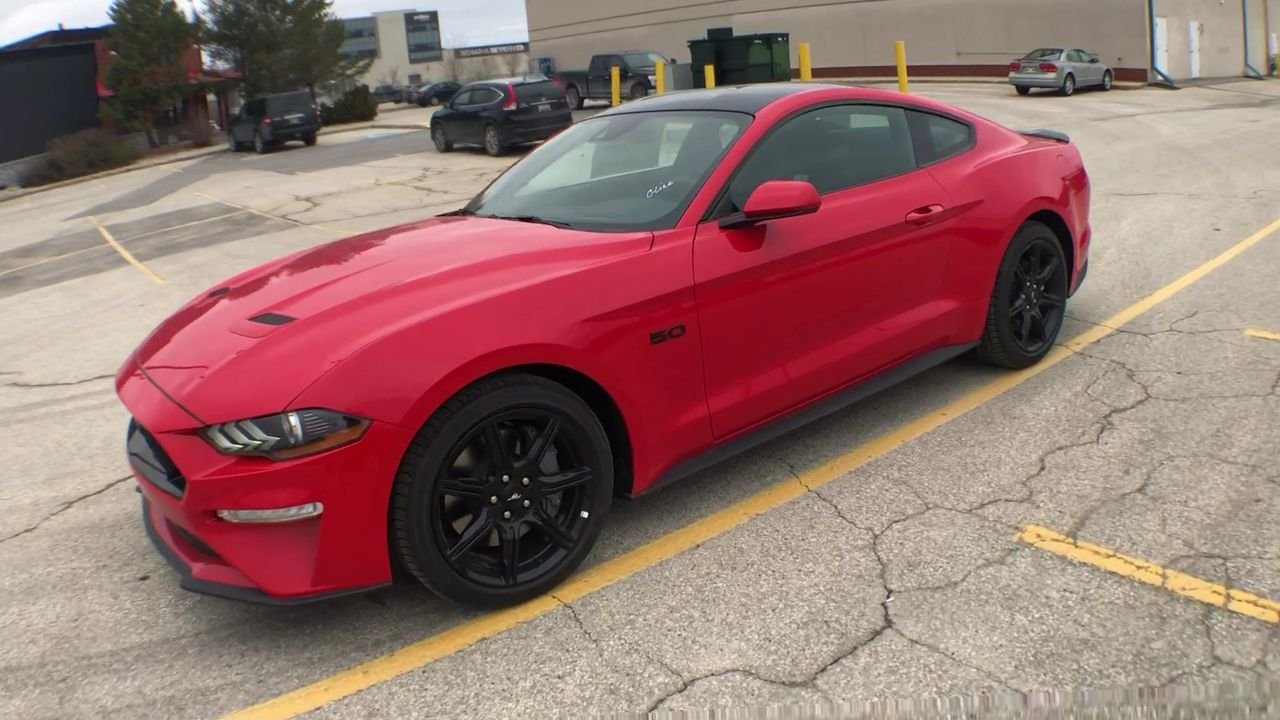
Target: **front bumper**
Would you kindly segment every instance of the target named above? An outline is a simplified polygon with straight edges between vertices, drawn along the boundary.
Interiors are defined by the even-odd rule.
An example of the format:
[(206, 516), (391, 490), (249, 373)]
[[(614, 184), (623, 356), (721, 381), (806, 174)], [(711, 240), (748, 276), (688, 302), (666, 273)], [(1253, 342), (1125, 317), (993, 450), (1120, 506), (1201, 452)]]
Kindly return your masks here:
[[(386, 521), (391, 484), (411, 433), (384, 423), (374, 423), (358, 442), (305, 458), (281, 462), (261, 458), (222, 456), (197, 434), (198, 422), (178, 423), (174, 404), (139, 371), (119, 379), (119, 393), (134, 418), (128, 441), (129, 460), (139, 486), (145, 531), (162, 556), (178, 571), (183, 589), (248, 602), (291, 605), (371, 590), (388, 585), (392, 580)], [(217, 510), (272, 509), (320, 501), (325, 509), (319, 516), (286, 522), (237, 524), (218, 517)]]

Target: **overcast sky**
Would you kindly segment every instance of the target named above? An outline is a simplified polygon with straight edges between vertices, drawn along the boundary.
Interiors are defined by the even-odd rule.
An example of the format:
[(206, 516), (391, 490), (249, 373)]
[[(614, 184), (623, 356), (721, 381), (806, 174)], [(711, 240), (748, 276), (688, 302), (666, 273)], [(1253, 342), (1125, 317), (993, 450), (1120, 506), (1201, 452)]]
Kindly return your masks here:
[[(333, 0), (333, 10), (339, 17), (354, 17), (378, 11), (401, 10), (439, 10), (442, 38), (446, 46), (480, 45), (523, 41), (528, 39), (524, 0), (421, 0), (416, 4), (410, 0)], [(56, 29), (60, 22), (68, 28), (105, 25), (111, 0), (0, 0), (0, 47), (47, 30)], [(178, 0), (181, 6), (190, 12), (192, 0)], [(203, 0), (195, 0), (195, 8), (203, 8)]]

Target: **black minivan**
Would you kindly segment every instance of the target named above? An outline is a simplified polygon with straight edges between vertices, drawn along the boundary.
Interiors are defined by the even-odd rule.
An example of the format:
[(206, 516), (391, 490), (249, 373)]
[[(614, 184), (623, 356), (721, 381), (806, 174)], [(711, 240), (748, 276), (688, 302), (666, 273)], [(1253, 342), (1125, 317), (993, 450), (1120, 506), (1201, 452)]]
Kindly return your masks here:
[(228, 133), (228, 144), (232, 151), (238, 151), (246, 144), (250, 144), (258, 154), (265, 152), (271, 147), (292, 140), (299, 140), (310, 146), (315, 144), (321, 124), (320, 115), (308, 90), (294, 91), (255, 97), (245, 102), (237, 113), (230, 118)]
[(490, 155), (499, 156), (512, 146), (542, 141), (572, 125), (573, 120), (563, 87), (542, 75), (528, 75), (519, 77), (475, 82), (463, 86), (448, 104), (435, 112), (430, 120), (432, 139), (438, 151), (447, 153), (457, 144), (480, 144)]

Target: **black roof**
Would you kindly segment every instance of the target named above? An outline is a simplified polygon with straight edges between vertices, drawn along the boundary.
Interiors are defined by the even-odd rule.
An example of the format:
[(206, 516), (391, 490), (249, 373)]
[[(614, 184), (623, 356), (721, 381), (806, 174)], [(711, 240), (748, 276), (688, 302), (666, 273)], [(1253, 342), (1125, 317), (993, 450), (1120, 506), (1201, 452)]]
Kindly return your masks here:
[(821, 87), (841, 87), (827, 84), (776, 82), (672, 92), (662, 95), (652, 95), (611, 109), (600, 114), (620, 114), (630, 112), (642, 112), (676, 110), (712, 110), (731, 111), (755, 114), (770, 104), (787, 96)]
[(90, 44), (105, 37), (111, 26), (107, 26), (52, 30), (17, 41), (0, 49), (6, 51), (86, 44)]

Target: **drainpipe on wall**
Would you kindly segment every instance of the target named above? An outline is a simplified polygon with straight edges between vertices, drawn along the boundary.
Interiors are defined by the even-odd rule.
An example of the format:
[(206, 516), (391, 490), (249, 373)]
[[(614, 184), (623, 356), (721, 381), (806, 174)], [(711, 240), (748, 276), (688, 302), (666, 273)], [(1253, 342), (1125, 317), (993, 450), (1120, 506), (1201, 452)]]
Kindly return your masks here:
[(1242, 9), (1244, 36), (1244, 63), (1246, 71), (1246, 75), (1258, 79), (1264, 79), (1265, 75), (1259, 71), (1250, 64), (1249, 53), (1249, 33), (1248, 6), (1249, 0), (1242, 0)]
[(1172, 88), (1177, 89), (1177, 85), (1174, 80), (1157, 66), (1156, 43), (1156, 17), (1155, 0), (1148, 0), (1147, 4), (1149, 25), (1149, 48), (1150, 54), (1149, 63), (1151, 68), (1162, 81)]

